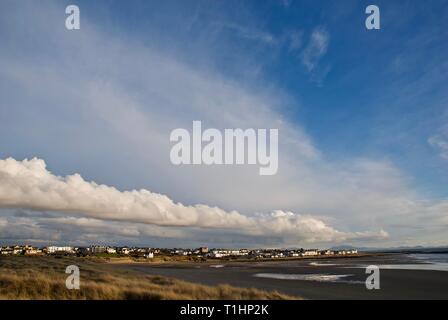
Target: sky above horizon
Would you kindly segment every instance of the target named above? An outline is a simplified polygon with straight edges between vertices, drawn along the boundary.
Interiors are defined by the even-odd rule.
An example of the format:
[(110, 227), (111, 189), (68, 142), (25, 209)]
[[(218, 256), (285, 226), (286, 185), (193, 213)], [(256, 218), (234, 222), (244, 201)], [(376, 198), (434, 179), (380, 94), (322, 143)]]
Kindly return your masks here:
[[(327, 247), (339, 244), (382, 247), (407, 245), (448, 246), (448, 1), (309, 1), (289, 0), (267, 1), (11, 1), (1, 0), (0, 13), (0, 243), (28, 242), (35, 244), (113, 244), (185, 247), (207, 246), (214, 247)], [(170, 161), (170, 132), (177, 128), (191, 129), (193, 120), (200, 120), (207, 128), (279, 128), (279, 167), (276, 176), (259, 176), (257, 166), (174, 166)], [(65, 29), (65, 7), (71, 3), (80, 6), (81, 30)], [(381, 30), (367, 30), (365, 8), (372, 3), (380, 8)]]

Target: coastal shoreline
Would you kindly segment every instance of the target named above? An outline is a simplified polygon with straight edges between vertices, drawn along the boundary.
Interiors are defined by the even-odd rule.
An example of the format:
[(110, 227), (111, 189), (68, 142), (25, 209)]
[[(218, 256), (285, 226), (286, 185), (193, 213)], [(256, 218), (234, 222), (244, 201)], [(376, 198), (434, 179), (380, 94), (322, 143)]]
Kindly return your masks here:
[[(407, 254), (391, 253), (379, 253), (356, 257), (332, 258), (316, 258), (287, 260), (240, 262), (236, 261), (209, 263), (174, 263), (150, 264), (146, 263), (114, 264), (115, 268), (140, 272), (146, 274), (172, 277), (186, 281), (208, 285), (216, 285), (225, 283), (234, 286), (247, 288), (252, 287), (262, 290), (275, 290), (285, 294), (302, 297), (306, 299), (435, 299), (448, 299), (448, 271), (404, 269), (381, 269), (381, 265), (400, 265), (404, 266), (427, 265), (424, 261), (420, 261)], [(371, 265), (380, 265), (381, 285), (380, 290), (368, 290), (365, 285), (367, 276), (365, 267)]]
[(399, 253), (357, 253), (359, 254), (345, 255), (317, 256), (294, 257), (274, 258), (258, 258), (254, 259), (242, 258), (212, 258), (202, 259), (186, 258), (182, 257), (180, 258), (173, 256), (157, 256), (156, 258), (150, 259), (126, 257), (108, 257), (94, 258), (97, 259), (101, 259), (105, 262), (111, 264), (145, 264), (154, 265), (161, 264), (159, 265), (176, 264), (219, 264), (242, 263), (254, 263), (267, 262), (278, 263), (288, 261), (307, 261), (311, 260), (354, 259), (366, 257), (397, 255)]

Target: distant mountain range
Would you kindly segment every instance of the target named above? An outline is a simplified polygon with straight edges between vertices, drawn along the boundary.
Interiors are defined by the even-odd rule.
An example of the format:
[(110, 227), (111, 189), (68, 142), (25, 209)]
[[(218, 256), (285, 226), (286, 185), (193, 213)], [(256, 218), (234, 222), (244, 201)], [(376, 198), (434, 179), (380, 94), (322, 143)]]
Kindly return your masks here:
[(387, 248), (375, 247), (358, 247), (350, 245), (342, 245), (338, 246), (330, 247), (330, 250), (349, 250), (356, 249), (361, 252), (389, 252), (391, 253), (396, 252), (423, 253), (448, 253), (448, 247), (435, 247), (413, 246), (404, 246)]

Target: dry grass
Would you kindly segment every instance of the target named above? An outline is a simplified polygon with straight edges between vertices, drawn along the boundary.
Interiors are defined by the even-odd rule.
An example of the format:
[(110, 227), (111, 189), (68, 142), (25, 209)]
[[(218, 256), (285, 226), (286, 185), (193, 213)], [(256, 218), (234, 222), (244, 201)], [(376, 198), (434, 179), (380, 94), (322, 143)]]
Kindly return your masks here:
[[(150, 276), (127, 271), (116, 270), (104, 263), (83, 258), (65, 257), (17, 257), (0, 257), (0, 299), (96, 299), (107, 300), (116, 299), (120, 300), (127, 299), (149, 299), (153, 300), (170, 299), (297, 299), (277, 292), (270, 292), (254, 289), (237, 288), (227, 285), (222, 285), (214, 287), (195, 284), (171, 278), (156, 276)], [(65, 280), (68, 275), (65, 272), (65, 267), (72, 264), (79, 266), (81, 271), (81, 290), (68, 290), (65, 285)]]

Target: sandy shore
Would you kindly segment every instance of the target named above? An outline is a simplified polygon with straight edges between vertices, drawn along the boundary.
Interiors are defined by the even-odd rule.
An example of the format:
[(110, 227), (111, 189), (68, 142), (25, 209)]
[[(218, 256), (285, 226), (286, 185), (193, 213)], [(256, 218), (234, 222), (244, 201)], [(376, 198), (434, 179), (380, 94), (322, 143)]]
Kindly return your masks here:
[(380, 276), (381, 290), (367, 290), (365, 286), (366, 277), (365, 266), (370, 265), (389, 265), (404, 264), (410, 266), (420, 262), (414, 260), (407, 255), (389, 254), (387, 255), (371, 255), (354, 258), (293, 260), (289, 261), (241, 262), (174, 263), (154, 264), (122, 263), (114, 267), (138, 271), (146, 274), (170, 276), (192, 282), (210, 285), (225, 284), (241, 287), (252, 287), (267, 290), (273, 290), (310, 299), (448, 299), (448, 272), (431, 270), (409, 270), (381, 269)]

